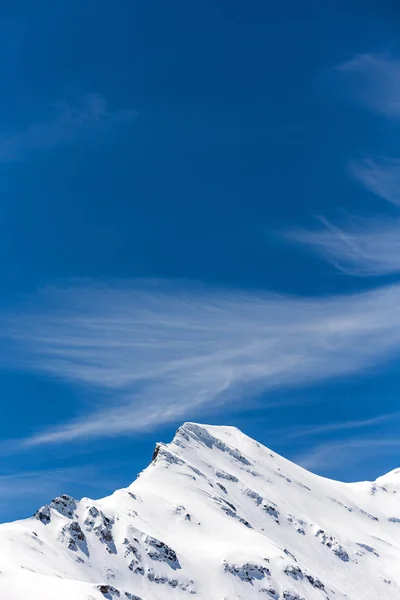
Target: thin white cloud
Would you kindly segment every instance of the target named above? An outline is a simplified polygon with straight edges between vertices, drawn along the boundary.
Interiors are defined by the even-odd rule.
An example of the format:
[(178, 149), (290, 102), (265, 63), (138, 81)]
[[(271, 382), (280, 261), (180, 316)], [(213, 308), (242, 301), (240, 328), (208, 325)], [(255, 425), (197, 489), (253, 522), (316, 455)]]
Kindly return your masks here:
[(400, 447), (400, 439), (387, 437), (378, 438), (374, 437), (369, 437), (365, 438), (353, 438), (336, 442), (325, 443), (318, 445), (304, 453), (296, 456), (294, 461), (307, 469), (316, 472), (321, 472), (330, 469), (338, 472), (342, 469), (342, 465), (345, 464), (347, 469), (351, 466), (356, 466), (363, 463), (370, 458), (376, 458), (377, 454), (381, 455), (387, 453), (393, 454), (393, 450)]
[(395, 205), (400, 205), (400, 159), (383, 159), (379, 161), (367, 160), (357, 163), (351, 164), (351, 169), (355, 177), (370, 191), (378, 197), (382, 198)]
[[(353, 216), (344, 225), (338, 226), (323, 218), (320, 219), (321, 226), (317, 229), (311, 230), (297, 230), (287, 233), (286, 237), (292, 241), (300, 243), (311, 248), (340, 270), (350, 275), (365, 276), (376, 276), (400, 273), (400, 217), (381, 217), (357, 218)], [(396, 206), (400, 206), (400, 159), (386, 159), (381, 161), (366, 160), (351, 164), (350, 168), (352, 175), (370, 192)]]
[(375, 111), (390, 117), (400, 117), (400, 60), (389, 54), (359, 54), (350, 60), (338, 65), (335, 70), (345, 79), (346, 86), (355, 99)]
[(61, 493), (73, 493), (77, 486), (84, 486), (93, 489), (94, 493), (99, 494), (111, 493), (116, 489), (124, 485), (128, 485), (130, 481), (125, 479), (120, 471), (115, 470), (124, 466), (140, 465), (139, 461), (132, 460), (120, 463), (94, 465), (89, 464), (76, 466), (5, 473), (0, 473), (0, 519), (3, 515), (9, 518), (10, 514), (10, 503), (17, 504), (22, 502), (24, 511), (28, 505), (32, 513), (40, 506)]
[(340, 270), (350, 275), (365, 276), (385, 275), (400, 272), (400, 219), (382, 219), (353, 218), (349, 223), (341, 227), (336, 226), (325, 219), (321, 219), (322, 228), (313, 231), (301, 230), (290, 232), (287, 236), (290, 240), (308, 246)]
[(110, 110), (106, 99), (98, 94), (88, 94), (73, 102), (58, 102), (49, 107), (50, 115), (48, 119), (36, 122), (19, 131), (0, 132), (0, 162), (11, 162), (23, 159), (38, 150), (48, 150), (60, 146), (70, 145), (83, 136), (92, 133), (100, 128), (113, 123), (125, 122), (134, 118), (136, 113), (130, 110)]
[(280, 437), (286, 439), (292, 439), (304, 437), (319, 436), (317, 435), (346, 430), (355, 430), (373, 427), (380, 424), (400, 418), (400, 412), (391, 412), (393, 413), (382, 414), (371, 418), (337, 422), (323, 425), (311, 426), (305, 426), (291, 430), (286, 429), (280, 432)]
[(238, 397), (251, 399), (254, 394), (274, 388), (305, 384), (359, 372), (400, 353), (400, 286), (393, 286), (362, 294), (321, 299), (312, 299), (214, 290), (147, 282), (141, 285), (117, 286), (76, 285), (68, 288), (49, 290), (41, 297), (41, 308), (5, 318), (1, 328), (3, 335), (13, 342), (14, 350), (7, 343), (4, 358), (24, 367), (97, 390), (102, 399), (97, 407), (82, 409), (81, 418), (39, 433), (24, 442), (31, 445), (64, 441), (97, 436), (109, 436), (152, 428), (168, 422), (196, 418), (202, 411), (234, 402)]
[[(340, 270), (348, 274), (360, 276), (376, 276), (400, 273), (400, 218), (374, 217), (354, 219), (339, 226), (321, 218), (322, 226), (310, 231), (304, 230), (294, 231), (288, 234), (289, 239), (310, 247)], [(334, 68), (337, 73), (346, 78), (347, 91), (374, 110), (389, 117), (400, 117), (400, 60), (390, 55), (360, 54)], [(400, 159), (381, 159), (360, 161), (352, 164), (350, 169), (353, 176), (372, 194), (400, 207)]]
[[(7, 474), (0, 474), (0, 501), (7, 499), (14, 499), (29, 493), (30, 494), (42, 495), (44, 490), (50, 492), (59, 486), (87, 482), (87, 486), (101, 487), (93, 477), (94, 469), (86, 467), (74, 468), (65, 467), (67, 468), (59, 468), (40, 470), (36, 470)], [(38, 487), (38, 479), (42, 483)]]

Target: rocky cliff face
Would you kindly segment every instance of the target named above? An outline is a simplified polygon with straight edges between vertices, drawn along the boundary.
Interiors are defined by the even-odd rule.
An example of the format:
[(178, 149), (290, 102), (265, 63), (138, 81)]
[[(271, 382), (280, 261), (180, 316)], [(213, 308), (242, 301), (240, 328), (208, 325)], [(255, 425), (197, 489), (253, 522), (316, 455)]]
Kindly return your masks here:
[(208, 600), (358, 600), (399, 599), (400, 592), (400, 472), (395, 471), (373, 482), (346, 484), (318, 477), (282, 458), (234, 428), (205, 426), (186, 422), (169, 445), (158, 444), (151, 464), (130, 487), (115, 492), (112, 496), (96, 501), (87, 498), (77, 501), (64, 494), (43, 507), (30, 519), (0, 526), (0, 598), (6, 600), (153, 600), (201, 598)]

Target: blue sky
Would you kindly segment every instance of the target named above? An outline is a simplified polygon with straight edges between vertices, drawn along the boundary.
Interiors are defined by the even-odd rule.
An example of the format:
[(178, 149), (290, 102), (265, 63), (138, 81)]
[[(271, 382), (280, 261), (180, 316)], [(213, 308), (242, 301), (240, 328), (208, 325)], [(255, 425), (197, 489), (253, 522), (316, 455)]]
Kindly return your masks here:
[(334, 2), (280, 3), (223, 1), (119, 2), (115, 4), (88, 2), (22, 2), (0, 7), (2, 92), (0, 100), (0, 322), (0, 390), (3, 412), (0, 424), (0, 520), (23, 517), (61, 492), (98, 497), (130, 482), (149, 461), (156, 440), (169, 440), (183, 420), (235, 425), (280, 453), (321, 474), (350, 480), (375, 477), (400, 465), (400, 370), (400, 48), (397, 42), (398, 9), (394, 3)]

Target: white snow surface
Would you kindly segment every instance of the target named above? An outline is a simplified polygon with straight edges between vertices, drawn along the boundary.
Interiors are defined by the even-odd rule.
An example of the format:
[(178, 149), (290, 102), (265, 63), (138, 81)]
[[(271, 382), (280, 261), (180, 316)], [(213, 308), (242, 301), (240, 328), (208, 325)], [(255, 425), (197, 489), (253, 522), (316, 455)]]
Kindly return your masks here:
[(181, 600), (192, 598), (212, 600), (251, 600), (257, 598), (268, 600), (392, 600), (400, 598), (400, 469), (371, 482), (342, 483), (317, 476), (290, 462), (233, 428), (184, 423), (170, 444), (157, 444), (154, 459), (132, 485), (100, 500), (83, 499), (78, 502), (64, 494), (39, 510), (33, 518), (0, 525), (0, 600)]

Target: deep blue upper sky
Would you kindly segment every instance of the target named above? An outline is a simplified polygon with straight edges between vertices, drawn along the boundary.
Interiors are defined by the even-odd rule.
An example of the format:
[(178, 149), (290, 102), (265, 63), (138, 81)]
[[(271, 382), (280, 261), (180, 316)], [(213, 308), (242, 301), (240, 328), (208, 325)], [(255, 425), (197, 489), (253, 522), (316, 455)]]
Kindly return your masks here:
[(399, 225), (400, 184), (400, 49), (397, 42), (399, 10), (395, 2), (339, 2), (186, 1), (52, 2), (48, 1), (0, 6), (2, 93), (0, 99), (0, 323), (0, 389), (3, 411), (0, 427), (0, 520), (26, 516), (57, 493), (100, 496), (130, 482), (149, 461), (155, 440), (168, 441), (183, 420), (235, 425), (268, 446), (322, 474), (345, 479), (373, 478), (399, 465), (400, 258)]

